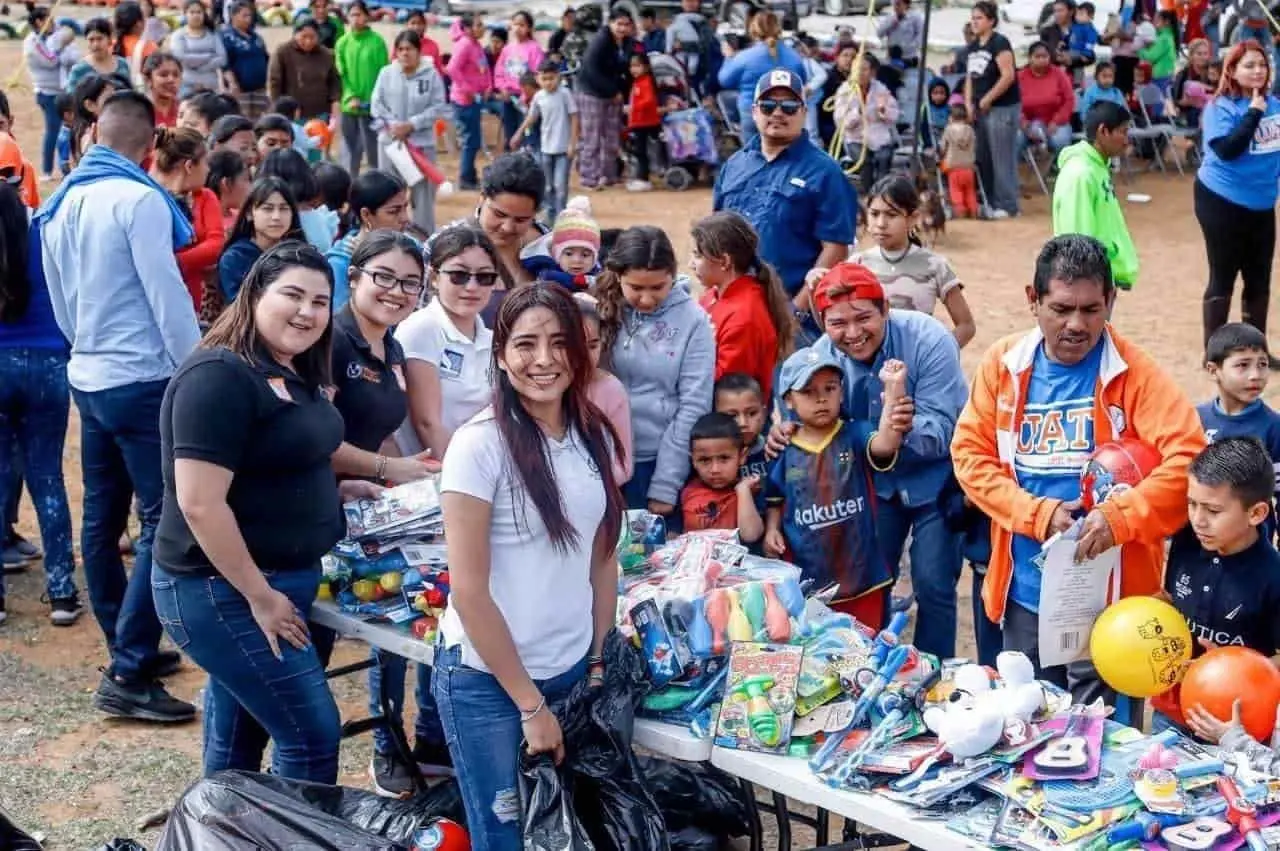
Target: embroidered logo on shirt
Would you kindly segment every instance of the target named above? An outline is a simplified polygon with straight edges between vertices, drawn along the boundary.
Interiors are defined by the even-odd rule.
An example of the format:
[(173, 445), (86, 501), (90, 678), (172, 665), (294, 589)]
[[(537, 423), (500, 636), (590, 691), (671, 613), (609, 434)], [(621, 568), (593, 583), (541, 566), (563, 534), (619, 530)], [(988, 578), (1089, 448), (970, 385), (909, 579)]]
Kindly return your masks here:
[(1225, 617), (1226, 620), (1231, 621), (1241, 612), (1242, 608), (1242, 604), (1239, 604), (1229, 612)]
[(1184, 599), (1190, 596), (1192, 592), (1189, 576), (1183, 572), (1179, 576), (1175, 584), (1174, 592), (1178, 599)]
[(362, 368), (361, 364), (355, 361), (351, 361), (347, 364), (346, 373), (348, 379), (354, 380), (360, 377)]
[(294, 401), (288, 389), (284, 378), (276, 376), (268, 379), (268, 384), (274, 394), (283, 401), (290, 402)]
[(446, 348), (442, 352), (438, 365), (437, 365), (443, 377), (450, 377), (455, 378), (460, 377), (463, 366), (464, 356), (460, 351)]

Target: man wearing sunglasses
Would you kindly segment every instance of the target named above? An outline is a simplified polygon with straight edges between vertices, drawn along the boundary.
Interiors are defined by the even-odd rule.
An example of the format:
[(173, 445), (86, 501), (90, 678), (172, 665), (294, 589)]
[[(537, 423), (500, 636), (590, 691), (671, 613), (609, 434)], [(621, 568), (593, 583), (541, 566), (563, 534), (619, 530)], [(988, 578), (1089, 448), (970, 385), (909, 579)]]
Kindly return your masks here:
[(805, 275), (815, 267), (827, 268), (845, 260), (855, 236), (856, 193), (835, 160), (807, 138), (803, 80), (792, 72), (778, 67), (762, 76), (755, 90), (751, 115), (759, 134), (727, 161), (716, 179), (713, 209), (735, 211), (750, 222), (760, 236), (760, 257), (775, 267), (792, 299), (798, 325), (795, 342), (797, 347), (809, 345), (822, 334), (809, 310), (809, 295), (804, 285)]

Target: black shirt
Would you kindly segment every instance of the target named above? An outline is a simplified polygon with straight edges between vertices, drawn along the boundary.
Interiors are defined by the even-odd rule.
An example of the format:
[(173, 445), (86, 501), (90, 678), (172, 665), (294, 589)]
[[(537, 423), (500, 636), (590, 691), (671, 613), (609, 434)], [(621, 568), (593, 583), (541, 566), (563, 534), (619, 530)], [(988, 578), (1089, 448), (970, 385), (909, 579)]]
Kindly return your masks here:
[[(976, 110), (980, 100), (995, 87), (1000, 78), (1000, 70), (997, 60), (998, 55), (1008, 52), (1012, 58), (1013, 50), (1010, 41), (1000, 33), (992, 33), (985, 45), (980, 44), (976, 39), (968, 44), (966, 60), (967, 75), (973, 80), (973, 105)], [(1014, 83), (991, 105), (995, 107), (1013, 106), (1021, 103), (1020, 92), (1015, 74)]]
[(610, 29), (606, 25), (592, 39), (582, 59), (577, 78), (577, 91), (587, 96), (608, 100), (620, 95), (625, 99), (630, 92), (631, 80), (629, 68), (630, 57), (644, 50), (633, 38), (627, 37), (620, 45), (614, 38)]
[(388, 330), (383, 339), (386, 355), (385, 362), (374, 355), (368, 342), (360, 331), (350, 305), (346, 305), (334, 318), (332, 357), (332, 372), (334, 384), (333, 404), (341, 415), (345, 428), (345, 441), (362, 450), (377, 453), (385, 440), (404, 422), (407, 414), (407, 400), (404, 381), (404, 356), (402, 347)]
[[(1206, 639), (1220, 646), (1246, 646), (1270, 657), (1280, 649), (1280, 553), (1261, 535), (1254, 545), (1234, 555), (1222, 556), (1203, 549), (1189, 525), (1172, 537), (1165, 579), (1166, 588), (1179, 612), (1186, 618), (1194, 639)], [(1194, 648), (1196, 656), (1203, 652), (1197, 644)]]
[(264, 570), (310, 569), (346, 532), (331, 457), (343, 440), (343, 420), (320, 388), (313, 388), (262, 353), (249, 361), (225, 349), (199, 349), (179, 369), (167, 386), (160, 417), (165, 498), (155, 540), (155, 559), (167, 572), (211, 576), (217, 573), (195, 539), (177, 502), (174, 475), (174, 459), (199, 460), (230, 470), (234, 476), (226, 499), (256, 565)]

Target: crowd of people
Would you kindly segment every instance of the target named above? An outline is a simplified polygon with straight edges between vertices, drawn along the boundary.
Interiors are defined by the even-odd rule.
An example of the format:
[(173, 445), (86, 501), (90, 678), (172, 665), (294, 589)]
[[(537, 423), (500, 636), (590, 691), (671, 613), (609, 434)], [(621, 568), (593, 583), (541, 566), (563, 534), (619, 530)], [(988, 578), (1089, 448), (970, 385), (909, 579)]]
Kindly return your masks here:
[[(957, 652), (957, 583), (971, 564), (978, 658), (989, 664), (1001, 648), (1026, 651), (1043, 676), (1084, 697), (1115, 699), (1086, 662), (1042, 669), (1038, 658), (1039, 544), (1080, 520), (1079, 558), (1121, 547), (1120, 596), (1169, 590), (1204, 642), (1278, 650), (1269, 597), (1223, 601), (1163, 578), (1231, 559), (1272, 589), (1280, 576), (1269, 523), (1280, 421), (1260, 397), (1270, 370), (1265, 325), (1279, 160), (1269, 52), (1248, 39), (1226, 53), (1218, 93), (1199, 102), (1191, 88), (1214, 64), (1194, 46), (1182, 71), (1160, 67), (1174, 103), (1197, 110), (1206, 141), (1194, 197), (1209, 253), (1205, 361), (1220, 393), (1197, 411), (1152, 357), (1107, 324), (1118, 292), (1137, 282), (1137, 254), (1115, 197), (1108, 160), (1125, 155), (1133, 115), (1110, 90), (1142, 79), (1142, 62), (1093, 65), (1088, 2), (1056, 20), (1021, 72), (986, 0), (975, 4), (960, 86), (933, 78), (921, 109), (898, 107), (922, 68), (917, 12), (898, 0), (878, 25), (887, 57), (838, 41), (831, 67), (813, 42), (785, 43), (770, 12), (751, 19), (752, 45), (722, 46), (694, 0), (671, 22), (617, 11), (586, 47), (568, 90), (562, 64), (570, 20), (542, 50), (523, 11), (497, 43), (478, 15), (458, 18), (447, 59), (411, 20), (389, 48), (358, 0), (340, 17), (318, 0), (268, 56), (248, 4), (232, 4), (222, 30), (199, 2), (188, 3), (182, 28), (158, 39), (128, 1), (84, 27), (89, 52), (77, 58), (63, 28), (34, 27), (26, 51), (47, 125), (39, 175), (65, 164), (60, 184), (41, 202), (35, 167), (0, 133), (0, 499), (11, 531), (22, 482), (36, 507), (52, 623), (65, 627), (82, 616), (61, 460), (72, 398), (79, 412), (84, 493), (80, 546), (88, 598), (109, 650), (93, 705), (110, 716), (160, 723), (190, 721), (197, 710), (163, 686), (186, 656), (206, 672), (203, 770), (261, 769), (268, 741), (278, 775), (333, 784), (338, 774), (339, 713), (324, 676), (333, 636), (307, 622), (320, 583), (320, 557), (344, 535), (341, 502), (439, 473), (452, 589), (433, 668), (418, 670), (413, 766), (379, 730), (370, 775), (380, 793), (408, 795), (420, 765), (456, 772), (476, 849), (520, 847), (515, 751), (564, 752), (551, 704), (579, 680), (603, 680), (601, 649), (616, 615), (615, 541), (625, 508), (661, 514), (671, 532), (733, 528), (754, 551), (792, 560), (817, 587), (836, 586), (833, 607), (879, 629), (909, 541), (917, 648), (947, 659)], [(968, 205), (983, 186), (993, 218), (1017, 212), (1017, 173), (1001, 171), (1025, 144), (1061, 148), (1052, 237), (1037, 254), (1025, 294), (1035, 325), (987, 350), (970, 385), (959, 360), (978, 323), (955, 270), (916, 236), (924, 213), (917, 182), (880, 153), (903, 133), (927, 133)], [(569, 197), (571, 161), (587, 190), (617, 181), (618, 141), (666, 108), (643, 93), (650, 48), (680, 56), (703, 97), (736, 102), (746, 144), (718, 170), (711, 212), (692, 224), (691, 280), (662, 227), (601, 228), (587, 196)], [(393, 160), (399, 142), (434, 160), (440, 121), (461, 131), (460, 186), (479, 190), (474, 215), (437, 228), (430, 180), (407, 183)], [(1096, 446), (1125, 437), (1147, 441), (1162, 459), (1145, 482), (1081, 512), (1078, 473)], [(407, 670), (393, 661), (371, 672), (370, 709), (405, 708)], [(510, 151), (476, 171), (484, 113), (495, 113)], [(306, 120), (342, 137), (345, 169), (307, 143)], [(21, 568), (42, 553), (16, 536), (6, 544), (6, 568)], [(853, 180), (815, 135), (842, 140), (861, 169)], [(1244, 324), (1224, 322), (1236, 272), (1244, 274)], [(867, 241), (857, 249), (859, 184)], [(1166, 538), (1181, 541), (1164, 571)], [(121, 541), (134, 514), (141, 534)]]

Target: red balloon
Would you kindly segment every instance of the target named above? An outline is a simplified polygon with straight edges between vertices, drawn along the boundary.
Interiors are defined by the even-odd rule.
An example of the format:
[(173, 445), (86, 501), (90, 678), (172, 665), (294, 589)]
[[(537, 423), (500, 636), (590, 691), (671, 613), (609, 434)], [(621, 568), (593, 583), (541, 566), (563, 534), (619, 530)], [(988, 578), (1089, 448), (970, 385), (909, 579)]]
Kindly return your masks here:
[(470, 847), (469, 835), (466, 830), (455, 822), (443, 818), (437, 820), (427, 827), (415, 834), (411, 847), (412, 851), (469, 851)]
[(1230, 646), (1211, 649), (1189, 665), (1181, 685), (1180, 702), (1184, 715), (1197, 704), (1222, 721), (1231, 720), (1233, 703), (1237, 698), (1242, 701), (1241, 713), (1243, 726), (1250, 735), (1264, 744), (1269, 743), (1276, 720), (1277, 707), (1280, 703), (1280, 673), (1268, 658), (1249, 648)]
[(1146, 442), (1133, 438), (1124, 438), (1097, 446), (1081, 474), (1081, 507), (1087, 512), (1112, 495), (1134, 487), (1144, 479), (1160, 464), (1162, 457), (1156, 449)]

